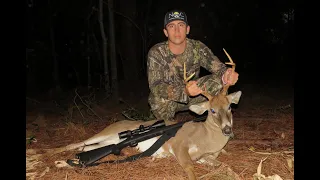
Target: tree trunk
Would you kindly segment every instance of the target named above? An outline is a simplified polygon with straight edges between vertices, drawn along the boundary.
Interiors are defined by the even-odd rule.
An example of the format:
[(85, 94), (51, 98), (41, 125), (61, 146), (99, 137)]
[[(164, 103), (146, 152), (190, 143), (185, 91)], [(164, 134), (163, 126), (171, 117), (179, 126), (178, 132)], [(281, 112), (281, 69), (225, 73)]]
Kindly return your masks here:
[(49, 22), (50, 34), (51, 48), (53, 60), (54, 67), (53, 74), (54, 83), (55, 87), (55, 91), (60, 91), (59, 73), (59, 66), (56, 54), (55, 47), (55, 40), (54, 29), (52, 23), (53, 20), (52, 15), (51, 4), (50, 0), (48, 0), (49, 12)]
[(142, 70), (145, 75), (146, 73), (147, 56), (148, 51), (147, 47), (148, 35), (148, 26), (149, 16), (153, 0), (148, 0), (148, 2), (146, 8), (145, 20), (144, 18), (142, 23), (143, 27), (143, 35), (144, 37), (142, 47)]
[(86, 56), (87, 62), (87, 79), (88, 77), (87, 84), (87, 88), (90, 89), (91, 87), (91, 71), (90, 56), (88, 55)]
[[(121, 21), (121, 26), (120, 30), (121, 34), (120, 39), (120, 44), (123, 59), (123, 63), (124, 77), (126, 81), (126, 84), (130, 82), (134, 82), (138, 80), (139, 66), (138, 54), (140, 55), (141, 50), (139, 50), (139, 47), (141, 40), (138, 29), (127, 19), (122, 17), (123, 18), (119, 18), (119, 21)], [(120, 12), (129, 18), (133, 20), (135, 20), (136, 5), (136, 0), (124, 1), (126, 0), (120, 0), (119, 2), (118, 0)]]
[(109, 81), (110, 83), (109, 73), (107, 57), (107, 41), (104, 29), (103, 20), (103, 0), (99, 0), (99, 21), (101, 34), (103, 47), (102, 45), (102, 51), (104, 66), (104, 80), (105, 90), (108, 96), (110, 92), (110, 88)]
[[(109, 30), (110, 48), (110, 53), (111, 71), (112, 75), (111, 76), (111, 84), (113, 96), (111, 97), (115, 100), (117, 100), (119, 99), (118, 88), (117, 66), (116, 53), (115, 37), (114, 24), (114, 19), (113, 8), (114, 8), (113, 4), (113, 0), (108, 0), (108, 4), (109, 20)], [(119, 101), (115, 101), (117, 102)]]

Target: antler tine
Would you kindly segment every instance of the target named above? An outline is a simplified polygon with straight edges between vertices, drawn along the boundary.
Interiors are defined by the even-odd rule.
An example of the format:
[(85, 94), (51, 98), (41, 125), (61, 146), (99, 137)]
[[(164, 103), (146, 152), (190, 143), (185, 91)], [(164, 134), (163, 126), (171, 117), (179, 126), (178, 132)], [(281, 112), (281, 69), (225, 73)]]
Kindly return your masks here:
[(234, 72), (236, 64), (234, 63), (231, 57), (223, 47), (223, 50), (227, 56), (230, 62), (226, 62), (225, 64), (232, 65), (232, 69)]
[(207, 91), (206, 87), (204, 84), (204, 89), (201, 94), (205, 96), (208, 100), (211, 100), (213, 98), (212, 95), (210, 95)]
[[(187, 83), (195, 74), (196, 73), (192, 73), (187, 79), (186, 74), (186, 67), (184, 62), (184, 83), (187, 84)], [(208, 100), (212, 99), (212, 97), (206, 90), (206, 86), (205, 89), (201, 94), (205, 96)]]
[(195, 72), (191, 74), (187, 79), (186, 74), (186, 66), (184, 62), (184, 83), (186, 84), (195, 74)]
[[(231, 57), (223, 47), (223, 50), (227, 56), (230, 62), (228, 62), (224, 63), (232, 66), (232, 71), (235, 71), (235, 67), (236, 65), (233, 61)], [(225, 85), (227, 86), (224, 86), (223, 91), (224, 94), (226, 94), (229, 87), (229, 85)]]
[(186, 73), (186, 67), (184, 62), (184, 80), (185, 84), (187, 81), (186, 78), (187, 80)]

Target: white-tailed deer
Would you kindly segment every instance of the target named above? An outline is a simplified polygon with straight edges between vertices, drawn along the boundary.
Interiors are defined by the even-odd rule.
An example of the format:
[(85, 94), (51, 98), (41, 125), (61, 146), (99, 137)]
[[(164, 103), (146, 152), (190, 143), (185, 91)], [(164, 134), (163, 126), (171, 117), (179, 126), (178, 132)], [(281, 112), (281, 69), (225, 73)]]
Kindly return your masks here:
[[(241, 95), (241, 91), (235, 92), (227, 95), (228, 86), (225, 86), (219, 94), (212, 96), (205, 92), (203, 94), (208, 100), (208, 101), (189, 106), (189, 109), (199, 115), (209, 111), (205, 122), (186, 122), (177, 132), (175, 136), (170, 139), (152, 155), (155, 158), (161, 158), (170, 156), (174, 156), (183, 169), (184, 169), (190, 180), (197, 179), (194, 170), (193, 161), (201, 163), (215, 164), (217, 157), (230, 138), (233, 134), (232, 130), (233, 120), (232, 114), (230, 106), (232, 103), (237, 104)], [(111, 144), (116, 144), (120, 142), (118, 133), (123, 131), (136, 129), (141, 125), (148, 126), (154, 123), (157, 120), (149, 121), (137, 121), (123, 120), (110, 125), (99, 133), (88, 139), (82, 142), (71, 144), (65, 147), (55, 149), (52, 153), (57, 153), (70, 150), (77, 149), (81, 151), (87, 151)], [(157, 137), (139, 143), (136, 147), (141, 152), (149, 148), (159, 137)], [(165, 121), (167, 125), (175, 123), (171, 121)], [(233, 63), (232, 59), (228, 56), (232, 64)]]

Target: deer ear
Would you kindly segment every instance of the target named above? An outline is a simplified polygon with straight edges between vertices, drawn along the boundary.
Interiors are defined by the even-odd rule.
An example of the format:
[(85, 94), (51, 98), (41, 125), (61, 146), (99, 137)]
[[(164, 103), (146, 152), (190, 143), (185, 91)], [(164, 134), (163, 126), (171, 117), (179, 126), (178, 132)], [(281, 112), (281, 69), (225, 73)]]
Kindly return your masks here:
[(209, 102), (207, 101), (205, 102), (204, 102), (196, 104), (189, 106), (189, 109), (193, 112), (199, 115), (201, 115), (208, 110), (209, 104)]
[(239, 104), (238, 103), (242, 94), (242, 92), (241, 91), (237, 91), (237, 92), (232, 93), (228, 95), (227, 96), (227, 97), (229, 101), (230, 102), (235, 104)]

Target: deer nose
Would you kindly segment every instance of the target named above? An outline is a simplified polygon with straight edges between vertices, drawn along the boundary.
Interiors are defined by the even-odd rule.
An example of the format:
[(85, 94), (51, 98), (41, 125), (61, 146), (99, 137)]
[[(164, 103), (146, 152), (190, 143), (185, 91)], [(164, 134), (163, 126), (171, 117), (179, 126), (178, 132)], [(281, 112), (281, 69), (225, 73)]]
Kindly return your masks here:
[(225, 126), (222, 130), (222, 131), (225, 136), (232, 136), (233, 135), (232, 128), (229, 126)]

